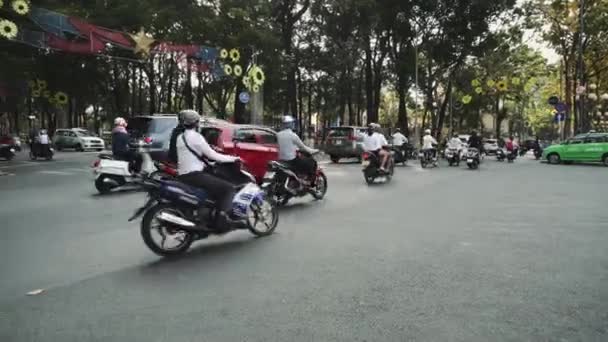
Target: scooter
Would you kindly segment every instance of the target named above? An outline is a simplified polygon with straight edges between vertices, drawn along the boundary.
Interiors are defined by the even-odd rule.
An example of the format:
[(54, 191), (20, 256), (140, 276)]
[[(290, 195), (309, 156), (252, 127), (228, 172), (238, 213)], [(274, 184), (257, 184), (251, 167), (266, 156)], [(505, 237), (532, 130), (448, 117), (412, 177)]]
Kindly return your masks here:
[(481, 161), (479, 150), (476, 148), (470, 148), (470, 146), (467, 150), (466, 157), (467, 166), (471, 169), (478, 169), (479, 165)]
[(502, 162), (504, 162), (507, 157), (507, 155), (503, 149), (501, 148), (500, 148), (496, 151), (496, 155), (497, 161)]
[(430, 150), (421, 150), (418, 156), (420, 160), (421, 166), (422, 168), (426, 168), (430, 165), (436, 167), (438, 166), (438, 160), (436, 156), (433, 156), (433, 152)]
[[(111, 154), (105, 153), (101, 153), (93, 164), (93, 170), (95, 177), (95, 186), (100, 194), (107, 194), (113, 191), (132, 190), (139, 188), (141, 184), (141, 178), (136, 172), (132, 171), (131, 164), (127, 161), (119, 160), (115, 160)], [(158, 170), (155, 166), (148, 152), (139, 152), (142, 156), (142, 174), (153, 174)]]
[(400, 163), (403, 165), (407, 164), (408, 159), (408, 155), (406, 146), (398, 146), (392, 145), (391, 148), (391, 153), (393, 157), (395, 165)]
[(43, 158), (47, 160), (52, 160), (54, 155), (54, 149), (48, 144), (41, 144), (37, 143), (32, 145), (31, 146), (29, 154), (31, 160), (37, 160), (37, 158)]
[(389, 156), (388, 165), (388, 171), (380, 171), (380, 161), (376, 155), (376, 154), (368, 152), (364, 152), (362, 156), (362, 171), (366, 182), (369, 186), (374, 183), (376, 179), (384, 179), (386, 183), (390, 182), (394, 173), (394, 167), (395, 163), (392, 157), (393, 156)]
[(536, 160), (540, 160), (542, 156), (543, 153), (543, 149), (539, 147), (534, 150), (534, 155)]
[(461, 158), (460, 155), (461, 151), (459, 149), (455, 148), (451, 147), (453, 148), (448, 148), (445, 152), (445, 157), (447, 160), (449, 164), (449, 166), (459, 166)]
[(14, 147), (10, 145), (3, 144), (1, 145), (0, 146), (0, 158), (2, 158), (10, 161), (11, 160), (13, 159), (16, 153), (16, 151)]
[(509, 151), (507, 155), (507, 160), (509, 163), (513, 163), (517, 157), (518, 153), (517, 149), (512, 150), (514, 151)]

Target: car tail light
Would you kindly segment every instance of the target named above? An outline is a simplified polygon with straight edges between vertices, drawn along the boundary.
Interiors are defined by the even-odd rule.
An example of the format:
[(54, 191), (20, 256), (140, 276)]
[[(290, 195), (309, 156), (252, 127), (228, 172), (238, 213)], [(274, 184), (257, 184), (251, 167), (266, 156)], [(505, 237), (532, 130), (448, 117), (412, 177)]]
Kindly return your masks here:
[(150, 137), (145, 137), (144, 140), (145, 143), (148, 144), (152, 143), (153, 139)]
[(98, 167), (100, 163), (100, 159), (98, 159), (94, 161), (92, 165), (92, 168), (96, 168)]

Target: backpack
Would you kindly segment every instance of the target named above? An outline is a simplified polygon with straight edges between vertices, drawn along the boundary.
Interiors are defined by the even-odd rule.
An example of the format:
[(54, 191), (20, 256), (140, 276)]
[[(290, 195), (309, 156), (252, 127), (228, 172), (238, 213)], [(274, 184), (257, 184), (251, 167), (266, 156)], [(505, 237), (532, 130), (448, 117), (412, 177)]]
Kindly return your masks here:
[(176, 143), (177, 145), (177, 139), (179, 135), (184, 133), (185, 129), (182, 125), (178, 125), (172, 132), (170, 140), (169, 150), (168, 154), (168, 158), (169, 162), (176, 164), (178, 163), (177, 148)]

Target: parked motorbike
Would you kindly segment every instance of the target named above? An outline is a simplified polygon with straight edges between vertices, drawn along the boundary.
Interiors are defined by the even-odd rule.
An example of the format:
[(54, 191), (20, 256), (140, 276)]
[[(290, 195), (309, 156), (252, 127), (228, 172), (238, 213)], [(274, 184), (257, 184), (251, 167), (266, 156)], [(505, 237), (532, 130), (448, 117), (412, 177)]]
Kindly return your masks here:
[(51, 146), (50, 144), (39, 144), (38, 143), (31, 145), (31, 146), (29, 154), (31, 160), (36, 160), (39, 158), (43, 158), (47, 160), (52, 160), (54, 155), (54, 150)]
[(469, 148), (467, 149), (466, 158), (467, 166), (471, 169), (478, 169), (480, 162), (481, 162), (479, 150), (476, 148)]
[[(115, 191), (138, 188), (141, 182), (141, 178), (137, 173), (133, 171), (131, 163), (127, 161), (119, 160), (115, 160), (112, 154), (106, 153), (101, 153), (93, 164), (95, 179), (95, 186), (100, 194), (106, 194)], [(142, 174), (153, 174), (158, 170), (154, 165), (148, 153), (141, 153), (143, 161), (141, 166), (142, 170)]]
[(423, 168), (425, 168), (430, 165), (431, 166), (437, 167), (438, 165), (438, 161), (436, 156), (434, 156), (432, 151), (430, 150), (421, 150), (418, 156), (420, 160), (421, 166)]
[(496, 152), (496, 155), (497, 161), (502, 162), (504, 162), (507, 157), (507, 154), (503, 148), (499, 148)]
[(449, 164), (449, 166), (459, 166), (460, 162), (460, 150), (456, 148), (451, 147), (451, 148), (446, 149), (445, 156)]
[(395, 165), (400, 163), (404, 166), (406, 164), (408, 160), (408, 156), (407, 147), (405, 146), (398, 146), (392, 145), (391, 148), (391, 153), (393, 157)]
[[(256, 236), (266, 236), (272, 234), (278, 225), (278, 212), (276, 207), (257, 184), (253, 175), (239, 169), (239, 180), (230, 179), (235, 185), (237, 192), (233, 199), (233, 209), (231, 215), (231, 221), (227, 227), (213, 227), (217, 213), (214, 202), (210, 199), (205, 191), (176, 181), (159, 180), (145, 177), (142, 184), (148, 194), (144, 206), (136, 210), (134, 214), (128, 221), (132, 221), (142, 216), (140, 232), (146, 246), (152, 251), (158, 255), (167, 257), (179, 255), (187, 251), (194, 241), (201, 240), (213, 235), (222, 235), (235, 230), (246, 229)], [(172, 241), (174, 245), (166, 245)]]
[(509, 163), (513, 163), (517, 157), (518, 153), (518, 150), (516, 149), (512, 150), (514, 151), (509, 151), (507, 154), (507, 160)]
[(536, 160), (540, 160), (542, 156), (543, 152), (543, 149), (539, 147), (540, 148), (535, 149), (534, 151), (534, 155)]
[(367, 184), (370, 185), (374, 183), (376, 179), (382, 178), (386, 182), (390, 182), (394, 173), (394, 167), (395, 163), (393, 157), (389, 155), (389, 159), (387, 163), (388, 167), (387, 171), (380, 170), (381, 162), (378, 157), (375, 153), (364, 152), (362, 156), (362, 165), (364, 178)]
[(0, 146), (0, 158), (2, 158), (10, 161), (11, 160), (13, 159), (16, 154), (16, 151), (14, 147), (10, 145), (2, 144)]
[(287, 163), (277, 161), (272, 161), (268, 163), (268, 169), (263, 179), (262, 188), (265, 192), (267, 196), (277, 204), (282, 206), (288, 203), (291, 198), (298, 197), (303, 197), (310, 194), (317, 200), (323, 199), (327, 191), (328, 185), (326, 176), (322, 168), (318, 165), (313, 179), (306, 179), (306, 176), (296, 174)]

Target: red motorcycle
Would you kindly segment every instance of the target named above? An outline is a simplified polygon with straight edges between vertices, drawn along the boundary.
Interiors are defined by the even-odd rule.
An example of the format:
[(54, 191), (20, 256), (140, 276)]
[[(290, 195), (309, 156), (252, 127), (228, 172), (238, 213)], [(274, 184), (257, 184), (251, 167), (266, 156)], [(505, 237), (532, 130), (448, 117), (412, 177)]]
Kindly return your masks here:
[[(278, 205), (286, 205), (290, 199), (296, 197), (303, 197), (310, 194), (314, 199), (319, 200), (323, 199), (327, 191), (328, 185), (326, 176), (322, 168), (317, 165), (316, 171), (313, 177), (297, 174), (293, 171), (291, 165), (280, 161), (271, 161), (268, 165), (268, 169), (265, 175), (261, 186), (269, 198), (273, 200)], [(306, 157), (312, 158), (312, 156), (299, 152)]]

